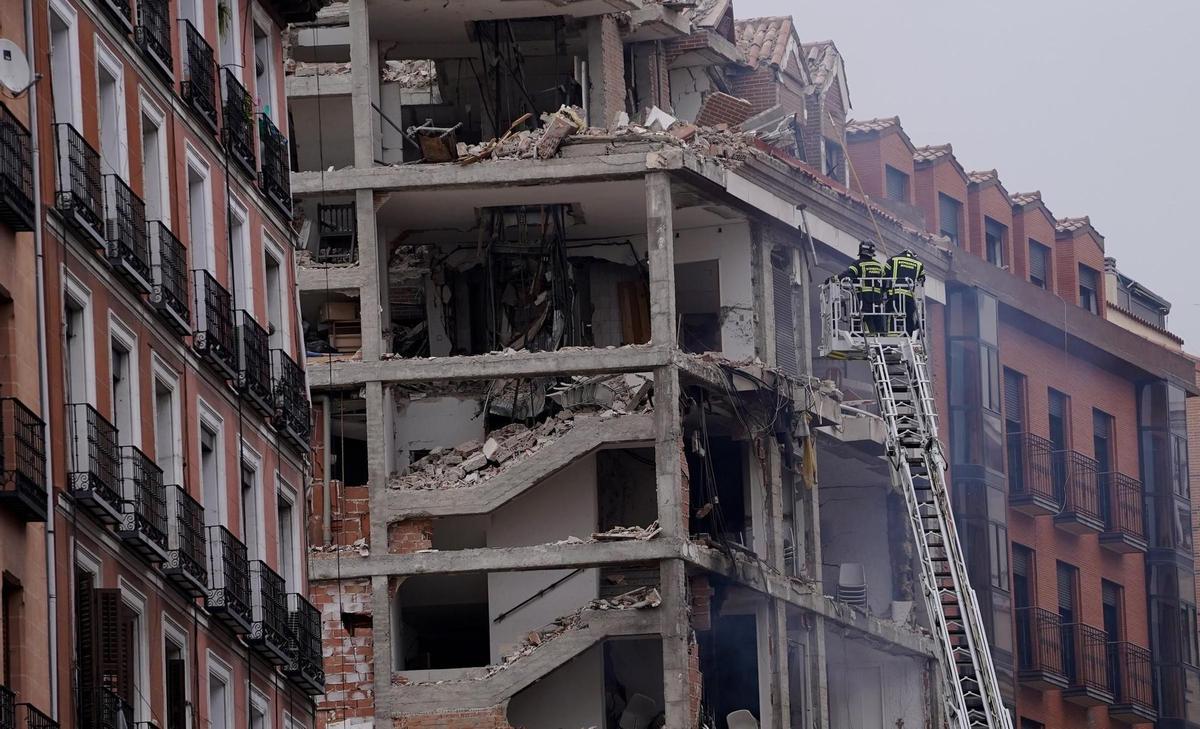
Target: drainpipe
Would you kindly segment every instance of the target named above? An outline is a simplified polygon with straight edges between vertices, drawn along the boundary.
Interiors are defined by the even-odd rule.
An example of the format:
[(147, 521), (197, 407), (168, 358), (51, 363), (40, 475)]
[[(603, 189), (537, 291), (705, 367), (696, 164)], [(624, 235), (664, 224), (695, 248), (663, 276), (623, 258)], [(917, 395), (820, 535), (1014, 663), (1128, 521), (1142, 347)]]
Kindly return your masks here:
[[(42, 183), (41, 177), (40, 130), (36, 89), (32, 86), (27, 90), (32, 144), (32, 177), (35, 219), (34, 234), (35, 249), (36, 315), (40, 414), (49, 430), (48, 357), (47, 353), (45, 292)], [(56, 564), (55, 493), (52, 483), (48, 487), (46, 500), (47, 516), (45, 531), (48, 627), (48, 665), (50, 696), (49, 714), (56, 722), (59, 717), (59, 680), (56, 668), (58, 650)], [(36, 58), (32, 0), (24, 0), (24, 11), (26, 50), (36, 72)], [(46, 432), (44, 452), (48, 467), (47, 473), (52, 481), (53, 455), (53, 439)]]

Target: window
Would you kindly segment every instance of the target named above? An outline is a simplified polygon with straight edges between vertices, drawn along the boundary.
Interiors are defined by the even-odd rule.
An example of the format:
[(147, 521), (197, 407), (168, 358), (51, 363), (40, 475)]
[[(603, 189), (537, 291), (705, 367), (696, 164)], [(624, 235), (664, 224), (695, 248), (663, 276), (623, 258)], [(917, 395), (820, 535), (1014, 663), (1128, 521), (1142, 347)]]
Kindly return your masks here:
[(1035, 285), (1046, 290), (1050, 289), (1050, 275), (1051, 267), (1050, 248), (1030, 238), (1028, 242), (1029, 252), (1029, 267), (1030, 281)]
[(1024, 432), (1026, 417), (1026, 379), (1024, 375), (1007, 367), (1004, 370), (1004, 412), (1006, 423), (1006, 432), (1015, 433)]
[(203, 34), (204, 28), (204, 15), (200, 4), (204, 0), (179, 0), (179, 19), (188, 21), (199, 31)]
[(247, 547), (248, 559), (257, 560), (264, 558), (260, 547), (261, 529), (261, 503), (259, 483), (259, 463), (243, 459), (241, 469), (241, 498), (242, 538)]
[(910, 199), (910, 176), (907, 174), (889, 165), (885, 165), (885, 173), (886, 195), (888, 199), (908, 203)]
[(1058, 611), (1062, 624), (1066, 625), (1076, 622), (1078, 618), (1077, 606), (1078, 584), (1078, 568), (1060, 561), (1056, 565)]
[(123, 178), (128, 177), (127, 158), (127, 143), (125, 129), (125, 109), (123, 71), (122, 64), (113, 53), (97, 42), (95, 47), (97, 76), (97, 114), (99, 127), (101, 166), (102, 174), (116, 174)]
[[(218, 24), (219, 42), (219, 65), (241, 81), (243, 61), (239, 53), (239, 41), (241, 24), (237, 0), (226, 0), (225, 11), (229, 16), (230, 20)], [(218, 82), (224, 84), (223, 80)]]
[(1014, 542), (1012, 546), (1012, 596), (1014, 609), (1020, 610), (1034, 605), (1034, 576), (1035, 554), (1032, 549)]
[(164, 617), (163, 625), (164, 639), (165, 725), (162, 729), (187, 729), (188, 700), (187, 651), (186, 632)]
[(209, 656), (208, 689), (208, 729), (233, 729), (234, 725), (233, 710), (233, 688), (231, 680), (231, 670), (210, 652)]
[(138, 403), (138, 378), (136, 338), (114, 318), (110, 318), (110, 364), (112, 407), (111, 420), (118, 430), (119, 442), (123, 445), (140, 445), (140, 415)]
[(65, 303), (65, 358), (66, 392), (69, 403), (90, 403), (93, 399), (92, 373), (94, 366), (90, 297), (77, 286), (73, 286), (69, 279), (67, 289), (64, 293)]
[(277, 491), (278, 565), (280, 575), (284, 577), (289, 592), (300, 592), (300, 579), (297, 571), (299, 542), (298, 538), (299, 528), (297, 523), (296, 492), (280, 480)]
[(78, 46), (78, 36), (75, 11), (66, 3), (51, 1), (50, 6), (50, 31), (52, 88), (54, 119), (55, 123), (71, 123), (80, 131), (82, 126), (82, 106), (80, 98), (81, 89), (79, 77)]
[(196, 269), (203, 269), (215, 274), (215, 252), (213, 236), (213, 206), (207, 166), (189, 155), (187, 167), (189, 248), (192, 254), (191, 266)]
[(837, 143), (828, 139), (823, 139), (824, 153), (824, 174), (836, 180), (845, 183), (845, 177), (846, 173), (843, 148)]
[(269, 338), (269, 344), (272, 349), (288, 349), (287, 327), (285, 318), (288, 304), (284, 292), (287, 290), (283, 268), (284, 255), (274, 244), (267, 242), (264, 246), (264, 272)]
[(20, 694), (23, 687), (15, 683), (21, 673), (19, 649), (21, 644), (16, 637), (22, 635), (21, 617), (22, 591), (20, 584), (5, 574), (0, 579), (0, 630), (0, 683)]
[(141, 128), (142, 193), (147, 221), (161, 221), (169, 227), (170, 217), (170, 181), (167, 172), (167, 143), (164, 129), (165, 125), (163, 114), (143, 100), (140, 114)]
[(120, 612), (121, 632), (120, 640), (125, 644), (126, 653), (121, 659), (127, 663), (121, 670), (130, 677), (129, 685), (125, 691), (124, 697), (134, 708), (135, 721), (140, 722), (150, 720), (152, 713), (148, 688), (149, 665), (148, 632), (145, 597), (121, 580), (121, 586), (117, 591), (120, 595), (122, 608)]
[(274, 58), (270, 35), (256, 22), (254, 23), (255, 89), (259, 110), (278, 124), (279, 120), (274, 108), (275, 90), (275, 81)]
[(1113, 416), (1098, 409), (1093, 409), (1093, 452), (1095, 460), (1099, 463), (1101, 474), (1116, 470), (1115, 451), (1112, 441), (1115, 430)]
[(233, 198), (230, 203), (230, 237), (234, 259), (233, 279), (231, 288), (234, 295), (234, 309), (245, 309), (249, 312), (254, 312), (252, 267), (250, 253), (248, 214), (244, 206)]
[(956, 247), (962, 244), (960, 234), (962, 203), (940, 192), (938, 198), (939, 231), (941, 235), (949, 238)]
[(222, 459), (224, 452), (220, 420), (202, 415), (200, 426), (200, 466), (206, 525), (216, 525), (225, 524), (223, 507), (225, 502), (224, 496)]
[(1079, 305), (1094, 314), (1099, 314), (1099, 275), (1096, 270), (1080, 264), (1079, 269)]
[(1123, 640), (1123, 587), (1107, 580), (1101, 580), (1102, 596), (1103, 626), (1109, 642), (1115, 642)]
[(989, 345), (980, 345), (981, 386), (982, 406), (988, 410), (997, 413), (1001, 413), (1001, 378), (998, 349)]
[(985, 215), (985, 254), (988, 261), (998, 267), (1005, 267), (1006, 263), (1005, 249), (1008, 232), (1007, 227)]
[(269, 704), (268, 699), (259, 691), (255, 688), (251, 688), (250, 694), (249, 729), (266, 729)]
[(1048, 392), (1048, 410), (1050, 439), (1055, 450), (1067, 450), (1070, 446), (1069, 417), (1070, 408), (1068, 396), (1051, 388)]
[(1010, 589), (1008, 533), (1005, 524), (997, 522), (988, 522), (988, 533), (990, 560), (990, 581), (993, 588), (1005, 591)]
[(162, 368), (156, 367), (153, 379), (154, 393), (155, 462), (163, 471), (166, 484), (182, 485), (183, 462), (181, 445), (180, 418), (180, 407), (177, 378)]

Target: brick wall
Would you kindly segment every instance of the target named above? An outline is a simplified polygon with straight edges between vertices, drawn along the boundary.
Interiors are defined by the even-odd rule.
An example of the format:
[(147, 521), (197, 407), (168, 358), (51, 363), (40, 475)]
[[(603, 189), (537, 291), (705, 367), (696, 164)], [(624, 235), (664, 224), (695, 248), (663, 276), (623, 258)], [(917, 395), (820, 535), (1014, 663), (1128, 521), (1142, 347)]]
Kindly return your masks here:
[(339, 481), (331, 481), (329, 485), (332, 511), (331, 524), (333, 542), (338, 545), (349, 545), (360, 539), (369, 540), (370, 533), (369, 516), (369, 486), (348, 486)]
[(492, 708), (472, 710), (442, 712), (394, 717), (392, 721), (392, 729), (512, 729), (506, 718), (506, 705), (502, 704)]
[(407, 519), (389, 524), (387, 529), (388, 549), (389, 554), (406, 554), (432, 548), (433, 526), (432, 519), (423, 518), (419, 519)]
[(604, 127), (611, 125), (619, 111), (625, 110), (626, 100), (624, 61), (624, 48), (617, 19), (615, 15), (606, 15), (598, 18), (600, 39), (600, 69), (589, 67), (589, 74), (599, 74), (592, 86), (594, 91), (599, 87), (600, 99), (594, 99), (592, 104), (603, 116), (591, 119), (592, 125)]
[(346, 579), (339, 582), (314, 582), (310, 587), (312, 602), (321, 614), (323, 655), (326, 676), (325, 693), (316, 706), (317, 729), (324, 729), (327, 725), (349, 719), (370, 718), (374, 716), (374, 652), (372, 631), (369, 622), (360, 620), (353, 634), (347, 631), (342, 617), (343, 613), (369, 617), (371, 613), (371, 585), (368, 579)]
[(912, 205), (915, 179), (912, 151), (897, 131), (886, 131), (881, 133), (847, 138), (847, 153), (853, 168), (850, 187), (854, 190), (861, 190), (866, 194), (877, 199), (887, 199), (886, 180), (886, 167), (890, 166), (909, 176), (909, 199), (901, 201)]
[(1102, 241), (1090, 232), (1077, 231), (1073, 233), (1064, 233), (1057, 236), (1054, 248), (1054, 255), (1059, 294), (1064, 300), (1075, 305), (1079, 305), (1079, 265), (1088, 266), (1097, 272), (1099, 311), (1100, 316), (1106, 316), (1105, 295), (1104, 257)]
[(1023, 208), (1014, 208), (1013, 223), (1013, 250), (1014, 274), (1028, 280), (1029, 276), (1029, 240), (1031, 239), (1051, 249), (1047, 285), (1050, 291), (1058, 293), (1055, 275), (1057, 268), (1054, 260), (1055, 238), (1056, 234), (1053, 220), (1049, 216), (1045, 208), (1037, 205), (1030, 205)]
[(747, 72), (730, 75), (730, 90), (733, 95), (747, 100), (751, 105), (753, 115), (772, 107), (777, 103), (778, 95), (778, 85), (775, 72), (772, 68), (764, 66)]
[(941, 230), (938, 212), (938, 194), (945, 194), (962, 204), (962, 220), (960, 220), (960, 238), (965, 239), (967, 235), (967, 180), (949, 158), (936, 163), (915, 166), (914, 190), (916, 204), (924, 213), (927, 231), (937, 235)]
[(748, 100), (737, 98), (723, 92), (715, 92), (709, 94), (705, 99), (695, 121), (698, 126), (715, 126), (721, 124), (736, 127), (746, 120), (753, 112), (752, 105)]
[(1003, 260), (1011, 261), (1012, 215), (1012, 209), (1010, 200), (998, 184), (970, 184), (968, 191), (968, 213), (969, 225), (968, 250), (980, 257), (986, 259), (985, 233), (985, 217), (990, 218), (1006, 228), (1006, 239), (1003, 246), (1005, 250)]
[(698, 727), (703, 693), (703, 679), (700, 667), (700, 653), (694, 632), (689, 638), (688, 655), (688, 712), (689, 727)]

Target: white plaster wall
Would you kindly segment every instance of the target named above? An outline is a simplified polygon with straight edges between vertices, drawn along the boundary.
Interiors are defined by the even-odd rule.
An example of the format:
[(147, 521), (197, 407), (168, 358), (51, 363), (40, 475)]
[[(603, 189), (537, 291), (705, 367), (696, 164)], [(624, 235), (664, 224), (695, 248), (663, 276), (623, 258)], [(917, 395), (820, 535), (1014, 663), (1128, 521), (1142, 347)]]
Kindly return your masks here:
[(698, 114), (705, 95), (713, 90), (711, 81), (703, 67), (686, 67), (669, 71), (671, 99), (675, 117), (689, 121), (694, 121)]
[(826, 630), (826, 645), (830, 725), (844, 729), (875, 729), (879, 727), (927, 727), (929, 712), (924, 685), (927, 661), (915, 657), (895, 656), (872, 649), (862, 641), (848, 639)]
[(410, 465), (409, 454), (411, 450), (427, 450), (437, 447), (451, 447), (473, 439), (482, 439), (484, 434), (484, 424), (478, 399), (443, 396), (406, 400), (401, 398), (397, 402), (394, 427), (395, 437), (395, 467), (402, 472)]
[[(591, 455), (578, 461), (494, 513), (488, 536), (488, 548), (500, 548), (553, 542), (571, 536), (586, 538), (594, 531), (597, 523), (596, 471), (595, 456)], [(550, 623), (556, 618), (573, 612), (598, 596), (598, 569), (589, 569), (581, 572), (548, 593), (496, 623), (494, 619), (571, 572), (573, 570), (545, 570), (521, 572), (493, 573), (488, 575), (492, 662), (496, 663), (529, 633)]]
[(732, 222), (727, 225), (681, 230), (677, 231), (674, 255), (676, 264), (717, 259), (719, 263), (720, 291), (722, 320), (722, 352), (732, 359), (752, 358), (755, 354), (754, 335), (751, 243), (749, 226), (746, 222)]
[(604, 722), (603, 659), (603, 647), (597, 644), (576, 658), (556, 669), (544, 678), (518, 693), (510, 700), (507, 715), (509, 725), (525, 729), (558, 729), (602, 726)]

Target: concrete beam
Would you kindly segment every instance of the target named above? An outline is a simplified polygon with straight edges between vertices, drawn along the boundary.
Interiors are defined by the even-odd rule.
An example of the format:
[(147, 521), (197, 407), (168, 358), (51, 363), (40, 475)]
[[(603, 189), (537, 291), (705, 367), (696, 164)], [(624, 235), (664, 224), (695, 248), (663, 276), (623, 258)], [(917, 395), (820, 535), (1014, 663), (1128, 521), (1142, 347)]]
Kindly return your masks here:
[(469, 356), (410, 359), (395, 358), (376, 361), (357, 361), (313, 364), (307, 371), (311, 388), (350, 386), (373, 381), (398, 384), (405, 384), (524, 377), (560, 376), (649, 371), (670, 363), (670, 351), (666, 348), (647, 345), (632, 345), (610, 349), (577, 348), (548, 352), (511, 352)]
[(356, 291), (361, 288), (365, 273), (361, 265), (353, 266), (331, 266), (327, 267), (303, 266), (297, 267), (297, 283), (301, 292), (323, 291), (327, 290), (340, 291)]

